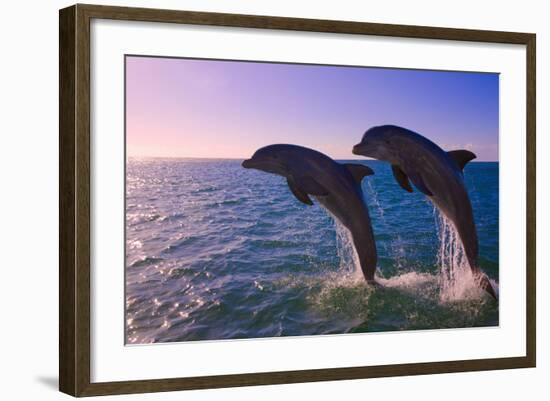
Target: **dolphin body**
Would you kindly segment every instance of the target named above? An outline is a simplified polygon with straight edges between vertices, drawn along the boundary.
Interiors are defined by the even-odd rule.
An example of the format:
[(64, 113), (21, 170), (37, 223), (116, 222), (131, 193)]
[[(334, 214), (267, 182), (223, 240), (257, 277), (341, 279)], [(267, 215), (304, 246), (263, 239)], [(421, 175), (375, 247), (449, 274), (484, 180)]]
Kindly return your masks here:
[(496, 293), (487, 276), (481, 270), (478, 263), (478, 240), (471, 203), (463, 180), (463, 169), (466, 164), (477, 156), (468, 150), (458, 150), (446, 152), (434, 143), (421, 135), (401, 127), (390, 125), (385, 125), (372, 128), (366, 131), (360, 143), (354, 146), (353, 154), (376, 158), (390, 163), (394, 177), (400, 186), (409, 193), (413, 191), (409, 180), (436, 205), (441, 212), (451, 220), (460, 238), (471, 269), (478, 285), (496, 300)]
[(341, 164), (336, 162), (329, 157), (315, 150), (295, 145), (278, 144), (264, 147), (256, 151), (252, 157), (241, 164), (245, 168), (251, 168), (285, 177), (291, 191), (298, 200), (307, 205), (314, 205), (309, 195), (312, 195), (327, 209), (350, 231), (364, 277), (371, 284), (377, 284), (374, 278), (377, 260), (377, 253), (368, 209), (364, 202), (361, 181), (364, 177), (375, 173), (369, 167), (358, 164)]

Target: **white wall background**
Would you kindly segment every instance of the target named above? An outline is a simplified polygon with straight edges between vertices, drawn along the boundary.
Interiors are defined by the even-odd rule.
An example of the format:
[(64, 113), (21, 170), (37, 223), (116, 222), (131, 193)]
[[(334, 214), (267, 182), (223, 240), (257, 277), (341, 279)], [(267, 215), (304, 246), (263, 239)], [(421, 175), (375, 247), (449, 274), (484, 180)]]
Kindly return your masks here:
[[(58, 9), (72, 4), (68, 1), (50, 0), (3, 3), (0, 43), (2, 52), (0, 64), (0, 175), (2, 186), (0, 197), (0, 351), (1, 394), (3, 399), (61, 399), (67, 397), (57, 392), (57, 316), (58, 272), (57, 268), (58, 110)], [(538, 368), (517, 370), (287, 385), (126, 396), (119, 396), (115, 399), (158, 400), (257, 400), (273, 400), (302, 398), (324, 400), (347, 397), (363, 399), (454, 400), (475, 399), (547, 399), (550, 370), (550, 349), (544, 339), (548, 336), (550, 298), (543, 285), (550, 275), (544, 270), (549, 260), (547, 224), (550, 216), (544, 205), (550, 201), (544, 171), (550, 171), (550, 158), (546, 156), (550, 140), (547, 134), (550, 120), (545, 112), (550, 106), (548, 79), (550, 68), (550, 27), (545, 2), (529, 0), (518, 2), (456, 0), (452, 2), (415, 0), (371, 2), (341, 0), (337, 1), (235, 0), (220, 2), (214, 0), (97, 1), (106, 4), (330, 19), (532, 32), (537, 33), (538, 167)]]

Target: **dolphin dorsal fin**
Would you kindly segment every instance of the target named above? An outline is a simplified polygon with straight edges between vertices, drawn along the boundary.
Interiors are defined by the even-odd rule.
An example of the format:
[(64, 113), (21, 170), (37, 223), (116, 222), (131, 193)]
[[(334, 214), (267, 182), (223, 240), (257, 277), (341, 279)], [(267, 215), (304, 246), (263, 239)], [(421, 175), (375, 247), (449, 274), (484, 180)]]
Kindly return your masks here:
[(298, 200), (307, 205), (313, 205), (312, 201), (306, 193), (299, 189), (293, 179), (289, 178), (287, 178), (287, 182), (290, 189), (293, 194)]
[(408, 177), (399, 166), (395, 165), (392, 165), (392, 170), (394, 177), (398, 183), (402, 188), (408, 192), (413, 192), (413, 189), (409, 181)]
[(352, 175), (354, 179), (357, 183), (361, 183), (362, 179), (366, 176), (373, 175), (374, 171), (370, 168), (367, 166), (360, 164), (343, 164)]
[(455, 161), (461, 171), (463, 170), (465, 165), (470, 161), (476, 158), (477, 157), (473, 152), (466, 150), (453, 150), (455, 151), (450, 151), (446, 153)]

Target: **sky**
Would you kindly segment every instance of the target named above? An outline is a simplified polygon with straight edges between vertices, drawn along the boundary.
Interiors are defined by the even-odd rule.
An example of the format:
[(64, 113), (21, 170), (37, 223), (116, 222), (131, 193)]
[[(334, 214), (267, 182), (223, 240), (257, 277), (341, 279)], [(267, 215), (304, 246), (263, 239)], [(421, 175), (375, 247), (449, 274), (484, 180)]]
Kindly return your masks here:
[(353, 145), (359, 142), (364, 132), (371, 127), (386, 124), (399, 125), (426, 136), (445, 150), (468, 149), (476, 153), (478, 161), (498, 161), (499, 103), (499, 74), (338, 66), (310, 65), (126, 56), (126, 132), (128, 157), (148, 157), (248, 158), (260, 147), (278, 143), (296, 144), (316, 149), (336, 159), (352, 159), (361, 158), (350, 153)]

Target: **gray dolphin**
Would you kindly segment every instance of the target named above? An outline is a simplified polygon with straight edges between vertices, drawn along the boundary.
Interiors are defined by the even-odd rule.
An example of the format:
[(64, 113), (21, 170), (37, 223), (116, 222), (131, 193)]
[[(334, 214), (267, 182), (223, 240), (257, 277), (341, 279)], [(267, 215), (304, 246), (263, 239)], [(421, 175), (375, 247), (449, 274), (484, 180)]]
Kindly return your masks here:
[(243, 167), (256, 169), (285, 177), (291, 191), (298, 200), (307, 205), (314, 205), (309, 195), (312, 195), (327, 209), (350, 231), (365, 279), (371, 284), (376, 284), (374, 277), (377, 259), (377, 253), (369, 213), (364, 201), (360, 183), (363, 178), (374, 173), (369, 167), (359, 164), (341, 164), (336, 162), (329, 157), (315, 150), (295, 145), (278, 144), (264, 147), (256, 151), (252, 157), (242, 163)]
[(466, 150), (444, 151), (436, 144), (419, 134), (401, 127), (390, 125), (385, 125), (372, 128), (366, 131), (360, 143), (354, 146), (353, 153), (385, 161), (391, 164), (394, 177), (401, 187), (408, 192), (413, 191), (409, 180), (437, 206), (440, 211), (452, 221), (460, 238), (471, 269), (480, 287), (496, 299), (496, 293), (487, 276), (481, 270), (478, 263), (478, 238), (471, 203), (463, 180), (463, 169), (466, 164), (477, 156), (471, 152)]

